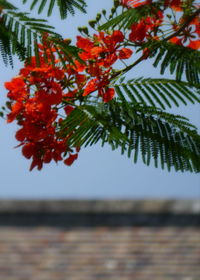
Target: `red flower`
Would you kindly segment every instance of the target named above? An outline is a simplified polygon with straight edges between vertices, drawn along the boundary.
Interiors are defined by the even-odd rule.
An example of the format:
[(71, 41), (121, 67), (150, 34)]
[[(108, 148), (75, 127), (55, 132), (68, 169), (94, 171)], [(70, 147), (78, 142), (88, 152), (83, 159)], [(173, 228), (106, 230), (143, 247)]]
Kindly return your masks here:
[(165, 0), (165, 4), (163, 4), (167, 7), (169, 7), (176, 11), (182, 11), (182, 0)]
[(94, 58), (99, 56), (103, 51), (104, 53), (104, 48), (96, 46), (91, 49), (91, 53)]
[(98, 87), (98, 81), (97, 83), (98, 79), (96, 78), (91, 80), (90, 80), (87, 85), (84, 91), (83, 96), (86, 96), (90, 94), (90, 93), (95, 91)]
[(92, 43), (90, 39), (84, 38), (80, 36), (77, 36), (77, 44), (76, 42), (77, 47), (82, 49), (85, 50), (91, 49), (94, 45), (93, 41)]
[(35, 152), (35, 144), (33, 143), (28, 143), (24, 145), (22, 149), (22, 154), (28, 159), (30, 159), (33, 155)]
[[(76, 60), (74, 63), (75, 65), (75, 70), (78, 72), (82, 72), (86, 69), (86, 65), (82, 63), (80, 63), (80, 62)], [(71, 67), (69, 69), (71, 72)]]
[(80, 89), (85, 85), (86, 81), (87, 77), (86, 79), (86, 75), (78, 74), (76, 74), (75, 77), (78, 88)]
[[(200, 50), (200, 25), (198, 19), (194, 19), (182, 32), (179, 36), (171, 38), (170, 41), (171, 42), (175, 44), (180, 45), (194, 49), (198, 50), (199, 48)], [(174, 26), (175, 30), (177, 26)], [(181, 22), (183, 19), (180, 20), (180, 21)]]
[(52, 159), (52, 151), (51, 150), (47, 150), (44, 155), (43, 158), (43, 162), (46, 163), (50, 163)]
[(7, 116), (7, 122), (9, 123), (13, 121), (15, 119), (16, 119), (17, 116), (22, 112), (24, 107), (22, 103), (21, 102), (17, 102), (13, 104), (11, 108), (11, 114), (10, 112)]
[(103, 102), (107, 103), (108, 102), (112, 100), (115, 94), (115, 92), (114, 88), (109, 88), (107, 89), (106, 89), (105, 93), (103, 95)]
[(122, 48), (119, 52), (119, 59), (126, 59), (130, 58), (131, 54), (132, 56), (133, 51), (131, 49), (127, 48)]
[(14, 91), (19, 90), (24, 88), (25, 84), (24, 79), (23, 81), (23, 77), (19, 76), (14, 78), (10, 81), (12, 82), (5, 82), (4, 84), (6, 89), (11, 90), (9, 91), (13, 91), (14, 89)]
[(144, 40), (147, 35), (148, 27), (144, 21), (142, 20), (141, 19), (140, 23), (136, 23), (132, 24), (131, 29), (131, 33), (129, 35), (129, 40), (135, 42), (139, 41), (140, 42), (144, 41)]
[(103, 65), (101, 66), (108, 68), (110, 67), (117, 61), (118, 57), (116, 54), (117, 53), (110, 53), (110, 54), (108, 53), (106, 57), (100, 61), (99, 65)]
[(41, 170), (43, 166), (43, 162), (40, 158), (34, 157), (29, 170), (32, 171), (36, 166), (38, 170)]
[(24, 141), (26, 137), (25, 133), (24, 128), (19, 129), (16, 133), (15, 136), (15, 137), (18, 141), (23, 142)]
[(4, 85), (7, 90), (9, 90), (8, 95), (9, 98), (17, 101), (21, 101), (25, 99), (28, 93), (27, 92), (26, 85), (22, 76), (19, 76), (12, 79), (11, 82), (5, 82)]
[(64, 160), (64, 163), (69, 166), (73, 164), (74, 161), (78, 158), (78, 154), (77, 153), (75, 154), (71, 154), (71, 152), (68, 158)]
[(110, 41), (114, 41), (115, 44), (121, 42), (125, 41), (124, 40), (124, 36), (122, 32), (118, 30), (117, 30), (113, 31), (113, 32), (110, 39), (112, 40)]

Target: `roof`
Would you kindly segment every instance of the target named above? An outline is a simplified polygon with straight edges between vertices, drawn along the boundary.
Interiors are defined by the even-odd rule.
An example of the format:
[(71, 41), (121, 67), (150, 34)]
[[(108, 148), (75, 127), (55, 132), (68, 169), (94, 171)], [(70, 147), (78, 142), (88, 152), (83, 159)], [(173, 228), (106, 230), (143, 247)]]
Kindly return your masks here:
[(141, 213), (166, 213), (181, 214), (179, 213), (195, 214), (200, 213), (200, 200), (0, 200), (0, 213), (5, 212), (13, 213), (16, 212), (28, 212), (32, 213), (41, 211), (50, 213), (54, 212), (87, 213)]
[(30, 200), (2, 200), (0, 203), (0, 225), (17, 225), (34, 226), (38, 225), (57, 226), (71, 227), (78, 226), (124, 226), (143, 225), (154, 226), (175, 225), (179, 226), (192, 225), (196, 225), (199, 223), (200, 205), (200, 201), (196, 200), (36, 200), (38, 201)]
[(9, 280), (127, 280), (200, 280), (200, 214), (199, 201), (195, 200), (191, 201), (140, 201), (112, 201), (108, 200), (104, 201), (61, 201), (0, 201), (0, 279)]

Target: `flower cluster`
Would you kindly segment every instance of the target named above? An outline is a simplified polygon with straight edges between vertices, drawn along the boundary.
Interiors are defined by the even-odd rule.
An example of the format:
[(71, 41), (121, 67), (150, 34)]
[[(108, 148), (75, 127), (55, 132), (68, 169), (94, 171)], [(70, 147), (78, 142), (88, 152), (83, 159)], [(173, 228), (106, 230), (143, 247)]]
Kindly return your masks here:
[[(164, 23), (171, 26), (171, 32), (173, 33), (180, 29), (187, 19), (187, 16), (184, 14), (185, 4), (183, 0), (165, 0), (164, 2), (163, 9), (154, 9), (152, 5), (152, 15), (143, 18), (138, 22), (132, 24), (130, 29), (129, 40), (133, 42), (137, 45), (140, 45), (145, 42), (151, 39), (159, 40), (165, 34), (165, 30), (161, 29)], [(171, 43), (194, 49), (200, 49), (200, 26), (198, 18), (194, 18), (187, 27), (182, 30), (178, 35), (173, 37), (169, 40)], [(121, 5), (129, 9), (132, 8), (136, 8), (145, 5), (152, 4), (152, 0), (140, 1), (142, 0), (121, 0)], [(166, 12), (168, 8), (172, 9), (176, 12), (182, 12), (181, 17), (179, 14), (179, 19), (170, 20), (170, 23), (164, 22), (164, 18), (166, 21)], [(195, 0), (191, 6), (191, 8), (199, 8), (199, 5), (195, 4)]]
[[(8, 97), (10, 100), (10, 111), (6, 121), (11, 122), (15, 120), (21, 128), (16, 132), (16, 139), (21, 142), (22, 152), (25, 157), (32, 160), (30, 170), (36, 167), (40, 170), (44, 163), (48, 163), (53, 160), (57, 162), (63, 160), (65, 164), (71, 165), (78, 155), (78, 147), (73, 154), (73, 149), (68, 146), (69, 137), (63, 137), (60, 129), (60, 125), (64, 119), (69, 115), (74, 108), (75, 103), (93, 92), (98, 91), (98, 95), (102, 98), (104, 102), (109, 102), (114, 96), (114, 89), (109, 87), (110, 80), (112, 73), (112, 65), (119, 59), (127, 59), (132, 55), (132, 51), (127, 48), (123, 48), (119, 45), (124, 39), (123, 34), (119, 31), (115, 31), (110, 35), (106, 35), (102, 32), (89, 39), (79, 36), (77, 38), (77, 47), (81, 49), (80, 58), (83, 63), (75, 59), (73, 64), (66, 61), (66, 67), (61, 67), (60, 61), (55, 56), (55, 49), (46, 44), (44, 39), (43, 45), (40, 45), (40, 66), (37, 65), (35, 56), (31, 60), (20, 72), (18, 76), (14, 78), (9, 82), (5, 83), (5, 86), (8, 91)], [(54, 54), (55, 66), (51, 65), (51, 55)], [(60, 109), (67, 115), (60, 117)], [(65, 158), (66, 154), (69, 157)]]
[[(111, 79), (113, 71), (112, 65), (119, 59), (128, 59), (132, 54), (132, 50), (128, 48), (121, 47), (120, 45), (124, 40), (124, 36), (122, 32), (117, 30), (110, 35), (105, 35), (105, 32), (101, 32), (97, 35), (96, 33), (92, 38), (84, 38), (80, 36), (77, 37), (77, 47), (82, 48), (82, 53), (80, 54), (80, 58), (85, 61), (85, 66), (81, 65), (81, 69), (76, 69), (80, 71), (85, 71), (85, 76), (83, 76), (82, 79), (87, 82), (85, 87), (83, 91), (83, 96), (86, 96), (93, 92), (97, 90), (98, 91), (98, 95), (102, 97), (104, 102), (109, 102), (114, 96), (114, 88), (109, 88), (110, 79)], [(89, 77), (85, 77), (88, 75), (89, 73)]]
[[(40, 67), (36, 67), (36, 62), (34, 57), (31, 61), (25, 68), (21, 69), (20, 74), (9, 82), (4, 83), (7, 90), (9, 90), (8, 97), (11, 101), (10, 109), (11, 111), (8, 115), (7, 121), (11, 122), (16, 119), (18, 124), (21, 128), (16, 133), (16, 139), (21, 142), (22, 152), (25, 157), (32, 160), (30, 170), (36, 167), (40, 170), (44, 163), (49, 163), (52, 159), (56, 162), (64, 159), (64, 164), (70, 165), (77, 157), (77, 153), (73, 154), (72, 149), (67, 146), (67, 138), (62, 136), (57, 133), (57, 128), (61, 119), (58, 118), (58, 106), (62, 101), (65, 95), (60, 84), (65, 74), (63, 70), (57, 67), (51, 66), (41, 55), (40, 59), (41, 63)], [(65, 160), (64, 158), (65, 154), (69, 155)]]
[(160, 11), (159, 11), (153, 16), (149, 16), (144, 19), (142, 19), (137, 23), (133, 23), (131, 26), (131, 32), (129, 35), (129, 40), (133, 42), (139, 43), (143, 43), (145, 40), (152, 39), (157, 39), (157, 33), (158, 29), (161, 25), (163, 21), (163, 13)]

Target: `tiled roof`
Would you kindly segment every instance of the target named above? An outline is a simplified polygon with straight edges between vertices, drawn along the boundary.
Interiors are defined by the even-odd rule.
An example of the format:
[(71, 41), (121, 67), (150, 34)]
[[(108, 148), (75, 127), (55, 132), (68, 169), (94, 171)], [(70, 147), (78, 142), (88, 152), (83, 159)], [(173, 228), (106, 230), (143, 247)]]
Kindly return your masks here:
[(5, 280), (200, 280), (200, 214), (199, 201), (72, 201), (43, 201), (36, 202), (24, 201), (0, 201), (0, 279)]
[(46, 212), (50, 213), (61, 212), (76, 213), (80, 212), (85, 213), (155, 213), (171, 213), (175, 214), (184, 213), (191, 214), (200, 213), (200, 200), (13, 200), (0, 200), (0, 213), (7, 212), (11, 213), (23, 211), (21, 212)]

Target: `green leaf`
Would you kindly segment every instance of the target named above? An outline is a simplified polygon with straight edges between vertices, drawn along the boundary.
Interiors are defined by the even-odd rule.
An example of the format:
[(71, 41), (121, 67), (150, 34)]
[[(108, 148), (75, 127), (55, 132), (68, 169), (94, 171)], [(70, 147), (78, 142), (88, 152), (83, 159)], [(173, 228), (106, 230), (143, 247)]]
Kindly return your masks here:
[(171, 108), (173, 104), (174, 105), (179, 106), (180, 102), (187, 106), (187, 102), (193, 103), (200, 103), (200, 91), (199, 93), (200, 86), (194, 86), (187, 82), (183, 82), (174, 80), (164, 79), (136, 78), (138, 79), (132, 79), (122, 83), (114, 85), (115, 90), (121, 99), (123, 95), (127, 97), (133, 104), (141, 104), (147, 106), (152, 106), (159, 107), (166, 110), (166, 106)]
[[(42, 43), (42, 39), (43, 35), (47, 33), (49, 34), (48, 39), (50, 43), (50, 40), (58, 51), (57, 53), (63, 64), (66, 59), (70, 62), (73, 62), (73, 56), (80, 61), (78, 54), (80, 50), (74, 46), (70, 46), (64, 42), (60, 35), (53, 31), (54, 27), (49, 25), (46, 20), (42, 19), (37, 19), (29, 17), (29, 13), (24, 13), (18, 12), (11, 10), (4, 10), (3, 13), (2, 23), (0, 28), (0, 32), (1, 36), (0, 38), (1, 52), (5, 65), (13, 65), (12, 59), (12, 55), (17, 54), (20, 60), (30, 59), (31, 56), (36, 56), (37, 61), (39, 64), (39, 56), (38, 47), (34, 44)], [(62, 56), (60, 50), (59, 52), (59, 48), (62, 52)], [(54, 63), (54, 60), (51, 61)]]
[(200, 137), (197, 133), (196, 128), (184, 117), (163, 112), (153, 107), (136, 105), (126, 100), (122, 94), (119, 100), (113, 100), (107, 104), (97, 103), (93, 105), (86, 104), (78, 107), (62, 122), (60, 132), (65, 136), (70, 136), (69, 141), (69, 145), (80, 146), (86, 146), (95, 144), (100, 141), (103, 146), (106, 142), (114, 149), (121, 148), (122, 154), (127, 153), (129, 158), (133, 153), (133, 160), (135, 164), (140, 156), (144, 163), (149, 165), (152, 159), (156, 167), (166, 168), (170, 171), (173, 166), (176, 171), (181, 171), (200, 172)]
[(167, 69), (169, 69), (171, 74), (176, 74), (176, 79), (181, 80), (185, 76), (188, 82), (197, 86), (200, 82), (200, 52), (196, 50), (190, 48), (177, 45), (163, 41), (149, 42), (142, 47), (148, 47), (151, 51), (150, 57), (155, 59), (153, 64), (154, 68), (160, 66), (160, 74), (164, 74)]
[(125, 29), (130, 28), (131, 24), (132, 24), (139, 21), (139, 20), (147, 15), (150, 11), (148, 7), (144, 7), (141, 9), (129, 9), (126, 11), (121, 13), (117, 16), (108, 21), (104, 24), (99, 27), (99, 30), (104, 30), (115, 29), (117, 26), (117, 29)]
[(27, 1), (29, 0), (23, 0), (23, 4), (27, 3), (32, 1), (30, 8), (32, 10), (38, 5), (39, 5), (38, 10), (38, 14), (42, 13), (47, 7), (47, 15), (50, 16), (51, 16), (53, 11), (56, 5), (58, 7), (61, 19), (65, 19), (67, 16), (68, 12), (72, 14), (73, 16), (75, 13), (75, 9), (76, 9), (84, 13), (86, 13), (86, 9), (85, 11), (86, 6), (86, 2), (83, 0), (49, 0), (51, 1), (43, 0), (33, 0)]

